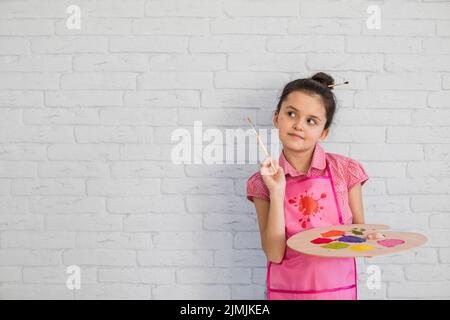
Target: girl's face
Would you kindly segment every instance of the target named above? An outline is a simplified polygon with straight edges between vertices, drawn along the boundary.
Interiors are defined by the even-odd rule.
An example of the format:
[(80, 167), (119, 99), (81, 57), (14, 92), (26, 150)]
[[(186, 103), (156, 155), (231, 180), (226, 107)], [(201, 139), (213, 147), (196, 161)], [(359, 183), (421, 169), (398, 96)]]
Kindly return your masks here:
[(315, 146), (316, 143), (325, 139), (328, 134), (328, 129), (324, 130), (326, 122), (326, 115), (325, 108), (322, 103), (320, 96), (316, 95), (309, 95), (300, 91), (295, 91), (290, 93), (282, 103), (281, 107), (279, 112), (275, 112), (274, 119), (274, 126), (279, 129), (279, 136), (284, 148), (299, 152), (307, 150)]

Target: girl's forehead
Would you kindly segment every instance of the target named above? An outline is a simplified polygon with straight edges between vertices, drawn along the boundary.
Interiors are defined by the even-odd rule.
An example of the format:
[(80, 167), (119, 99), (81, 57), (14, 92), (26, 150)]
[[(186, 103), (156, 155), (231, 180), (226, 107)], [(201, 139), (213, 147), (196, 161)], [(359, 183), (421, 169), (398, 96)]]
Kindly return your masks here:
[(307, 94), (303, 92), (298, 91), (294, 91), (288, 95), (283, 103), (284, 107), (292, 106), (293, 107), (301, 112), (306, 112), (304, 113), (319, 115), (325, 115), (325, 110), (320, 96)]

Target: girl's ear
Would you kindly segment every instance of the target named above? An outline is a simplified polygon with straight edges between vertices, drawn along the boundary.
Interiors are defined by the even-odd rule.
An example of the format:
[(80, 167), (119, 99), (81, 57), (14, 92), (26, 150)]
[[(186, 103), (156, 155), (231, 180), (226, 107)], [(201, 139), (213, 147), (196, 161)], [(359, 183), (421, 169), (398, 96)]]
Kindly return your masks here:
[(278, 115), (279, 115), (278, 111), (275, 111), (274, 114), (273, 123), (276, 129), (277, 127), (278, 129)]
[(329, 128), (325, 129), (324, 129), (319, 140), (322, 141), (326, 139), (329, 133)]

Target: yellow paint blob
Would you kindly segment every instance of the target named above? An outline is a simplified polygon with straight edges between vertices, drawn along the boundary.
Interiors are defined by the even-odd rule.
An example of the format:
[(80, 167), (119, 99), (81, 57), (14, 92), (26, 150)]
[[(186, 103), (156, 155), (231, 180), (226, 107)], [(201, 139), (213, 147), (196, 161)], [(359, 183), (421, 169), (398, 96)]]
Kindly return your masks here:
[(374, 249), (374, 247), (369, 245), (354, 245), (349, 248), (350, 249), (354, 251), (369, 251)]

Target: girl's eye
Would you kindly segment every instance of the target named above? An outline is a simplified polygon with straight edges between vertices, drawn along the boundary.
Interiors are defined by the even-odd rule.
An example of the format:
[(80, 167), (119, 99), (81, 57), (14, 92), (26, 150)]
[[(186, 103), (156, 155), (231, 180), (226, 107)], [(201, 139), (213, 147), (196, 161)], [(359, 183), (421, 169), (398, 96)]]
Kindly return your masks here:
[(313, 124), (316, 124), (316, 121), (314, 119), (310, 118), (309, 120), (308, 118), (308, 123), (311, 119), (313, 122)]
[(292, 113), (293, 114), (295, 115), (295, 113), (291, 111), (288, 111), (287, 113), (290, 118)]

